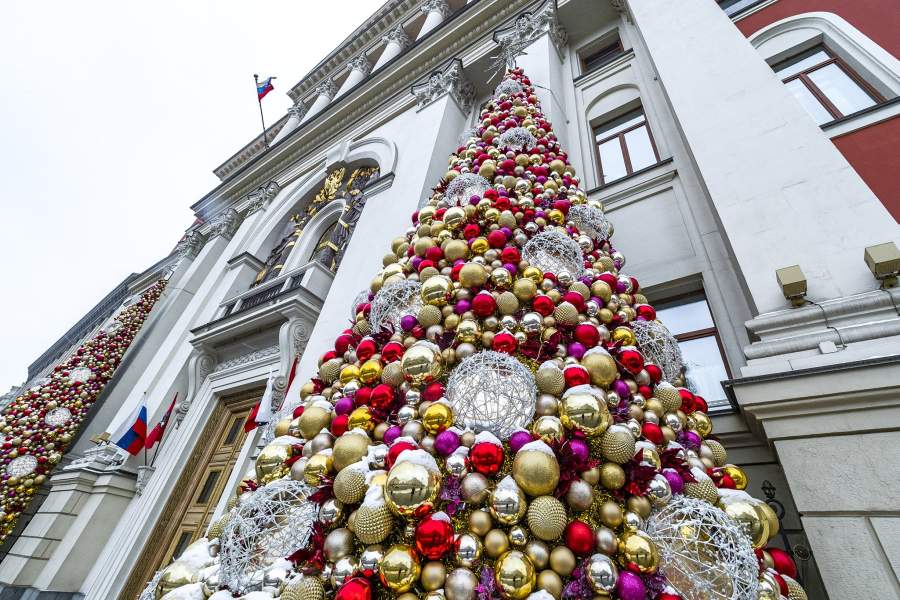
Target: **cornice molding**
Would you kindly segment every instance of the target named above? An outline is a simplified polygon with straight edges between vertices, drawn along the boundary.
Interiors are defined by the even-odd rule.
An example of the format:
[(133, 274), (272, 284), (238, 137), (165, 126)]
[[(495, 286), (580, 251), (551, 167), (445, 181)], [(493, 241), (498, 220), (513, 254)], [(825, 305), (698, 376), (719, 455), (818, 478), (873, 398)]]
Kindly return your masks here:
[(412, 86), (411, 91), (416, 100), (420, 110), (448, 94), (457, 102), (464, 113), (469, 113), (474, 103), (475, 93), (473, 84), (466, 78), (462, 65), (462, 61), (457, 58), (453, 58), (444, 66), (432, 72), (426, 80)]

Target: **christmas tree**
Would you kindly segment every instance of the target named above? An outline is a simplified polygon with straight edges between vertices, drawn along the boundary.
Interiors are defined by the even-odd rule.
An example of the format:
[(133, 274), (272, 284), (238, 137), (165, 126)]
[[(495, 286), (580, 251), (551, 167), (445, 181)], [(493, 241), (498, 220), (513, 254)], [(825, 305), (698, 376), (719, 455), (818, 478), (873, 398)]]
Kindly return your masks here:
[(147, 587), (146, 597), (224, 599), (238, 596), (298, 600), (397, 598), (464, 600), (495, 598), (674, 600), (806, 598), (789, 555), (767, 545), (780, 526), (772, 508), (746, 494), (747, 477), (713, 435), (705, 401), (684, 387), (684, 371), (677, 343), (659, 321), (635, 279), (622, 273), (625, 260), (610, 242), (613, 231), (599, 202), (589, 200), (542, 112), (528, 77), (520, 69), (510, 69), (481, 113), (481, 123), (450, 159), (450, 168), (405, 235), (394, 240), (381, 270), (354, 307), (354, 322), (321, 358), (317, 376), (302, 387), (301, 398), (281, 411), (273, 439), (258, 456), (254, 476), (244, 481), (227, 514)]

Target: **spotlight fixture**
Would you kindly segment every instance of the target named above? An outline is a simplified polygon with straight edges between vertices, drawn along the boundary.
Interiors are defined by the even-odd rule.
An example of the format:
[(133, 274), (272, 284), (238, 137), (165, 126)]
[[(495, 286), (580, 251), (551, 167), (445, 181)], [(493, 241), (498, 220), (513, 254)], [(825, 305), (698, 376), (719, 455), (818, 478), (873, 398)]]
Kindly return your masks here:
[(900, 275), (900, 252), (894, 242), (888, 242), (865, 248), (864, 255), (865, 262), (876, 279), (881, 282), (881, 288), (891, 288), (896, 286), (898, 282), (898, 275)]
[(776, 270), (776, 277), (786, 299), (790, 301), (794, 307), (802, 306), (805, 302), (805, 295), (807, 292), (807, 281), (799, 265), (795, 265)]

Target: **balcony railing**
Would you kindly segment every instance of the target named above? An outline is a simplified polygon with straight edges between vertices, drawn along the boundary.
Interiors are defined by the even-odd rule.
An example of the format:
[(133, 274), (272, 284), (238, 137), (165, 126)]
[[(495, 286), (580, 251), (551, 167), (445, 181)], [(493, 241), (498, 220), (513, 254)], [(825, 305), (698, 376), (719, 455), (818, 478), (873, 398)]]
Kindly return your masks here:
[(311, 262), (286, 273), (273, 280), (261, 284), (227, 300), (221, 304), (222, 309), (216, 321), (224, 319), (249, 310), (275, 300), (294, 291), (302, 286), (323, 300), (334, 274), (318, 262)]

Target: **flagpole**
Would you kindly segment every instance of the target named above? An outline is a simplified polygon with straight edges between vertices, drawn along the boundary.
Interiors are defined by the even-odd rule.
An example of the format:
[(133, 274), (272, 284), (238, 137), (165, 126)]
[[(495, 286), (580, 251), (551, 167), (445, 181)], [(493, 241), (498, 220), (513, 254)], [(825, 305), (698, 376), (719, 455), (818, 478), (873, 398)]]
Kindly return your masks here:
[[(257, 95), (260, 115), (261, 119), (263, 134), (263, 140), (265, 144), (266, 150), (268, 150), (269, 146), (266, 135), (266, 129), (263, 110), (261, 104), (261, 99), (257, 90)], [(258, 90), (258, 74), (255, 73), (253, 76), (256, 84), (255, 89)]]

